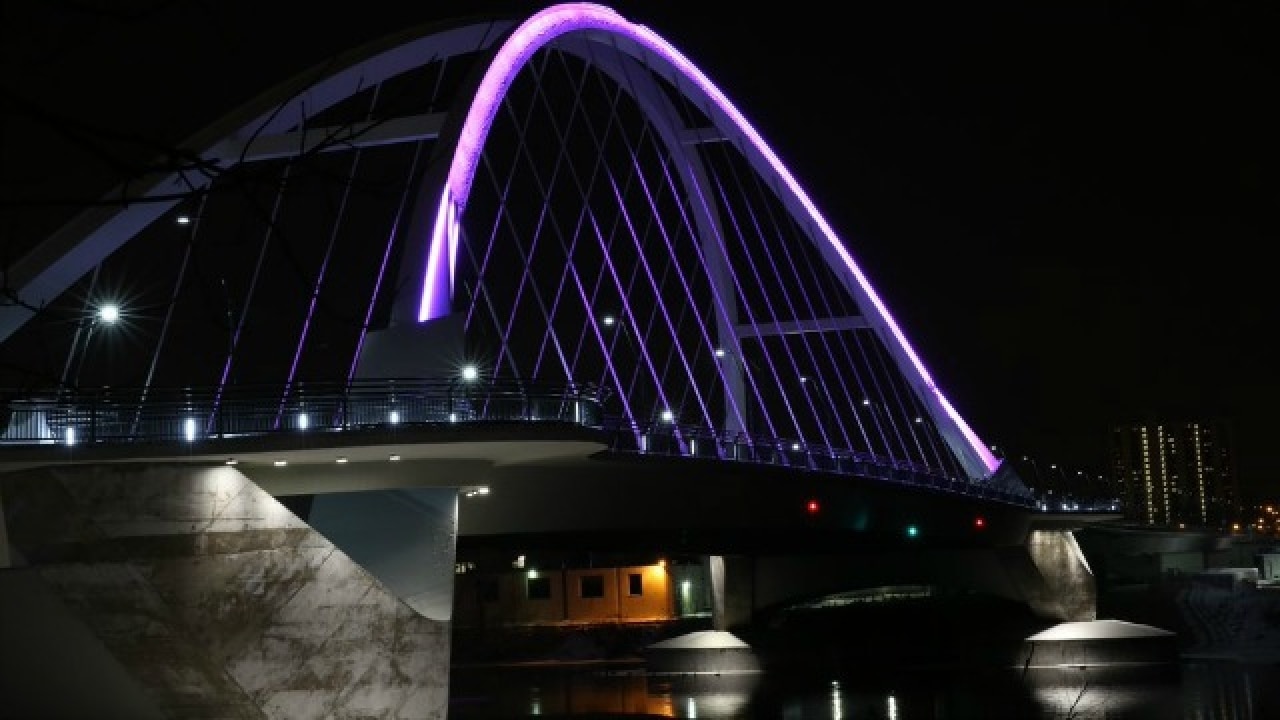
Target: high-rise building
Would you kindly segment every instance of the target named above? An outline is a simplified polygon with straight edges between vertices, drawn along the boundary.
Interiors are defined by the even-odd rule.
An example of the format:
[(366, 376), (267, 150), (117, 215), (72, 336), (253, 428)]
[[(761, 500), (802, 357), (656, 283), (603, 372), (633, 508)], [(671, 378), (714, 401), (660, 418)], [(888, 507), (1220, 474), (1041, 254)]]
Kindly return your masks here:
[(1126, 520), (1147, 525), (1227, 528), (1239, 519), (1240, 507), (1239, 488), (1234, 466), (1232, 428), (1226, 420), (1132, 423), (1114, 427), (1111, 434), (1111, 451), (1114, 476), (1119, 485)]

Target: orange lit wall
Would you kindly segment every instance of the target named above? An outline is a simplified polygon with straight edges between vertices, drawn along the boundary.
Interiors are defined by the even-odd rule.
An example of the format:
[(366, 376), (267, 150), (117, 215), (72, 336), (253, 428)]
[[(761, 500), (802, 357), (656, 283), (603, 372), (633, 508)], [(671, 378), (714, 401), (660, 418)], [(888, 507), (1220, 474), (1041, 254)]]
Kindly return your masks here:
[[(455, 605), (453, 622), (459, 626), (487, 626), (649, 621), (673, 619), (674, 607), (669, 576), (666, 566), (657, 565), (610, 568), (584, 568), (564, 570), (538, 570), (537, 575), (545, 580), (548, 598), (528, 597), (529, 575), (523, 571), (498, 574), (465, 573), (455, 578)], [(583, 580), (592, 576), (599, 577), (601, 597), (583, 597)], [(639, 593), (633, 593), (632, 575), (639, 576)]]

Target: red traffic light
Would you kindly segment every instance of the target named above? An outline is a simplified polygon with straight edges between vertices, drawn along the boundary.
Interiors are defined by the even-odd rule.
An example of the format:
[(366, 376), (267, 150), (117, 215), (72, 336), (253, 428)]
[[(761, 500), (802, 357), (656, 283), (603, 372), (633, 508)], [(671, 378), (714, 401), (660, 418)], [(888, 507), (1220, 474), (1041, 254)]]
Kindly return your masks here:
[(984, 518), (979, 516), (974, 519), (974, 528), (980, 530), (986, 528), (986, 522)]
[(809, 514), (816, 514), (820, 511), (820, 506), (817, 500), (811, 499), (806, 503), (806, 509)]

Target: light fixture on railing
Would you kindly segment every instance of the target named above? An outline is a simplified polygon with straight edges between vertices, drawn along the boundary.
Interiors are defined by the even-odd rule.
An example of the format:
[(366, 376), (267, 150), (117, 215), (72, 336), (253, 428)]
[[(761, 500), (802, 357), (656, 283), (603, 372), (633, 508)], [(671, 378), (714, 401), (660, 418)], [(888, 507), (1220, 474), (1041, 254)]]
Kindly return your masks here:
[(468, 364), (461, 367), (460, 376), (463, 381), (470, 382), (477, 380), (479, 375), (477, 367), (473, 364)]
[(306, 430), (309, 426), (309, 418), (307, 414), (303, 413), (299, 413), (297, 417), (297, 425), (300, 430)]
[(194, 418), (189, 417), (184, 420), (184, 436), (187, 442), (192, 442), (195, 440), (196, 430), (196, 423)]

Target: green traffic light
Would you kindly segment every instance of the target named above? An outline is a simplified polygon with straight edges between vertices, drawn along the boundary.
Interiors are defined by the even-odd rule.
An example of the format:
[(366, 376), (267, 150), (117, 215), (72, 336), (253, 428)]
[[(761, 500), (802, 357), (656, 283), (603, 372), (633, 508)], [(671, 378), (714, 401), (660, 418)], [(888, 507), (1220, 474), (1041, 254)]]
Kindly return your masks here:
[(908, 537), (913, 538), (917, 537), (919, 534), (919, 529), (917, 525), (911, 524), (906, 527), (906, 533)]

